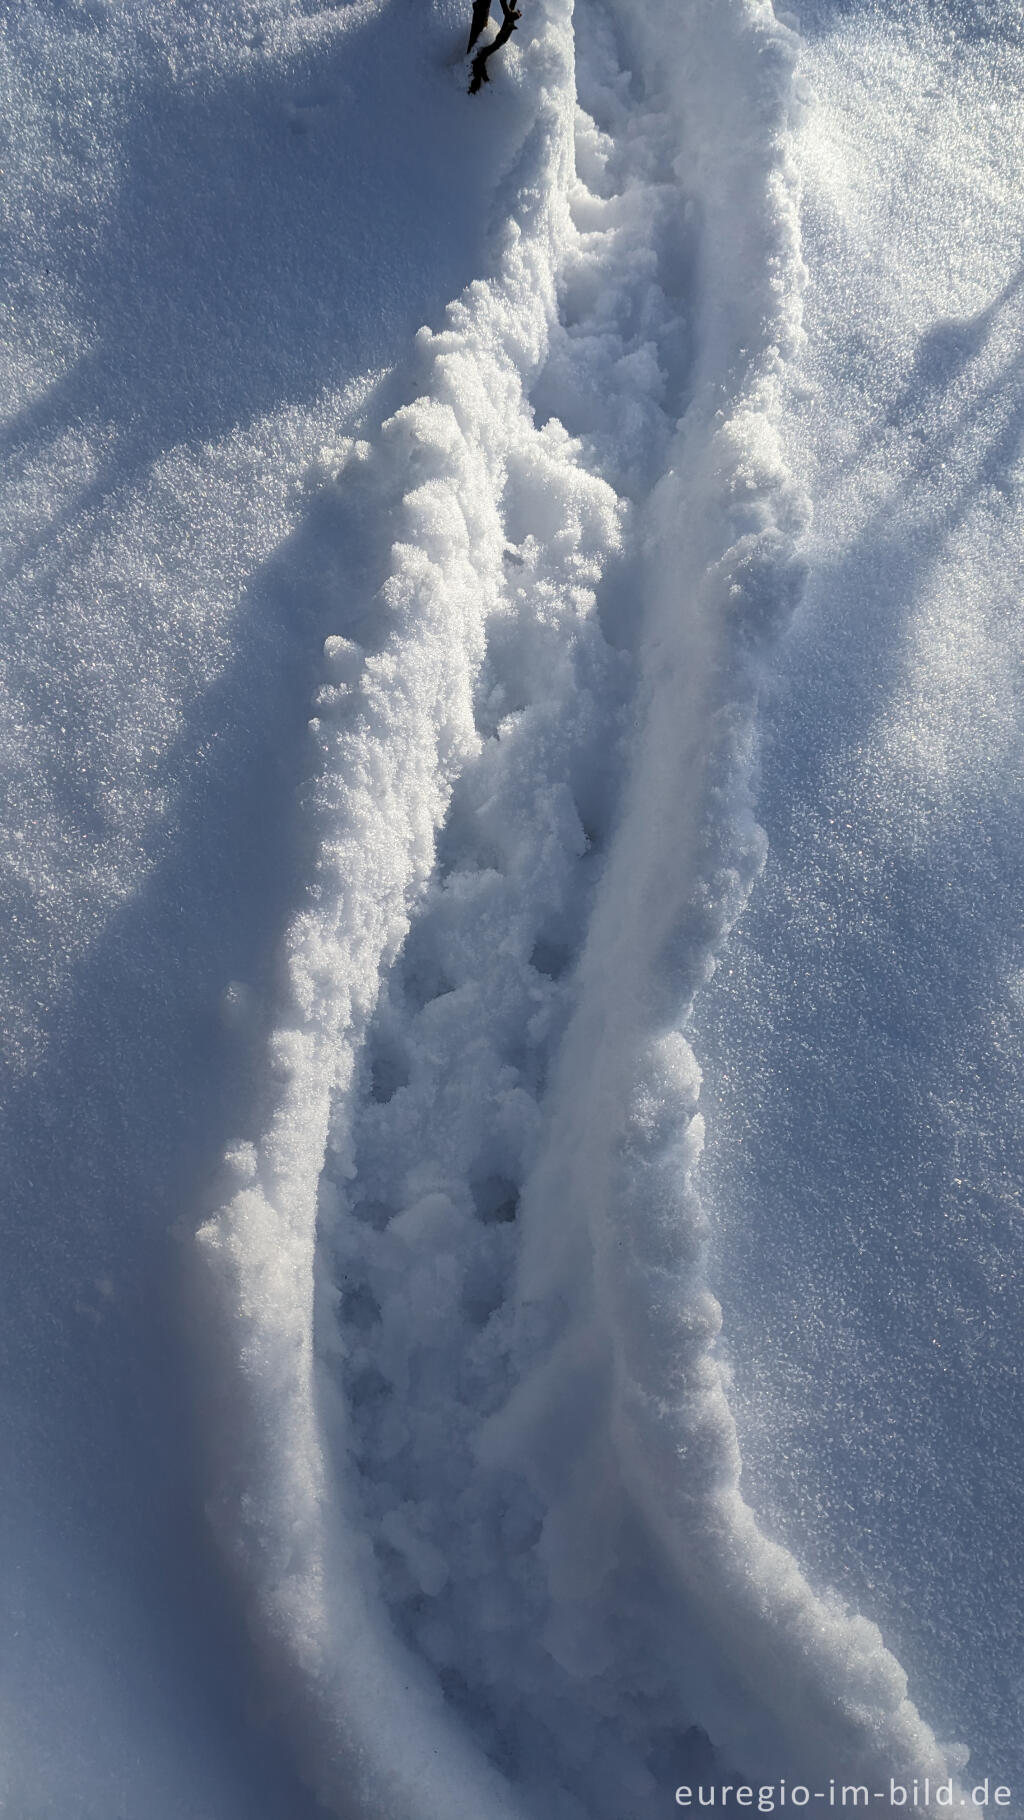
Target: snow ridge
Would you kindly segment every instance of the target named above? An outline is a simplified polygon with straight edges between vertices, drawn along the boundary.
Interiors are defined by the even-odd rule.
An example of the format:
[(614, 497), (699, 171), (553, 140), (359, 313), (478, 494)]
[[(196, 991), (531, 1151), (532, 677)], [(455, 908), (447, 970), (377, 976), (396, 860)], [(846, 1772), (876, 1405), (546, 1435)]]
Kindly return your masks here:
[[(542, 1491), (553, 1571), (547, 1646), (575, 1665), (595, 1662), (595, 1584), (606, 1607), (625, 1552), (616, 1530), (640, 1516), (714, 1651), (755, 1702), (694, 1689), (690, 1709), (733, 1757), (801, 1775), (855, 1772), (882, 1785), (892, 1766), (937, 1781), (949, 1767), (906, 1695), (906, 1678), (872, 1626), (816, 1599), (789, 1557), (763, 1539), (738, 1492), (739, 1458), (725, 1392), (710, 1348), (722, 1317), (702, 1278), (703, 1217), (690, 1179), (700, 1149), (699, 1068), (680, 1027), (761, 862), (761, 841), (749, 811), (751, 713), (756, 697), (759, 650), (786, 620), (802, 584), (797, 544), (807, 509), (788, 478), (777, 441), (784, 360), (799, 349), (800, 258), (792, 174), (787, 165), (784, 86), (764, 83), (765, 65), (786, 78), (793, 49), (767, 9), (736, 7), (689, 14), (691, 35), (665, 63), (690, 73), (679, 115), (687, 180), (702, 207), (703, 317), (691, 402), (645, 519), (646, 633), (640, 687), (646, 722), (633, 752), (623, 813), (580, 965), (576, 1008), (562, 1049), (540, 1156), (524, 1192), (519, 1311), (534, 1327), (542, 1308), (558, 1331), (541, 1362), (521, 1357), (514, 1396), (487, 1433), (488, 1457), (518, 1461)], [(716, 88), (702, 61), (725, 55), (727, 32), (732, 64), (750, 73), (728, 91), (740, 104), (723, 118), (692, 104)], [(590, 1580), (581, 1570), (577, 1537), (599, 1485), (602, 1542)], [(751, 246), (762, 256), (761, 288), (743, 280)], [(557, 1435), (560, 1445), (554, 1468), (543, 1464)]]
[(342, 452), (376, 512), (397, 519), (389, 572), (365, 646), (330, 637), (324, 650), (328, 673), (311, 727), (321, 765), (307, 810), (316, 843), (315, 880), (286, 945), (285, 1005), (269, 1047), (270, 1107), (259, 1143), (238, 1144), (225, 1158), (229, 1198), (198, 1234), (202, 1271), (198, 1291), (227, 1323), (216, 1363), (218, 1484), (213, 1519), (253, 1601), (255, 1623), (283, 1679), (298, 1679), (291, 1696), (321, 1794), (340, 1812), (396, 1811), (430, 1815), (510, 1812), (494, 1776), (446, 1722), (439, 1695), (400, 1653), (368, 1602), (360, 1539), (346, 1519), (344, 1487), (325, 1473), (312, 1343), (317, 1195), (332, 1098), (346, 1096), (385, 967), (402, 945), (410, 905), (425, 883), (452, 779), (479, 741), (472, 719), (470, 688), (482, 654), (484, 621), (497, 596), (504, 538), (498, 511), (509, 430), (523, 413), (523, 381), (541, 358), (554, 305), (553, 268), (571, 156), (567, 35), (555, 10), (530, 43), (523, 83), (535, 98), (497, 273), (451, 306), (444, 331), (419, 335), (421, 395), (384, 424), (376, 449), (358, 441)]
[(360, 644), (330, 637), (313, 733), (320, 764), (305, 812), (316, 844), (315, 881), (287, 942), (286, 1006), (270, 1045), (270, 1107), (258, 1142), (232, 1151), (224, 1204), (198, 1235), (220, 1333), (221, 1437), (241, 1435), (217, 1495), (217, 1524), (245, 1582), (323, 1797), (341, 1814), (651, 1816), (694, 1764), (740, 1765), (750, 1776), (948, 1773), (875, 1628), (815, 1598), (790, 1557), (763, 1539), (741, 1498), (735, 1433), (712, 1344), (722, 1317), (703, 1279), (704, 1224), (692, 1179), (701, 1144), (698, 1067), (682, 1028), (764, 857), (751, 807), (754, 715), (763, 657), (799, 595), (805, 507), (778, 452), (782, 376), (799, 347), (802, 270), (788, 138), (793, 37), (755, 0), (649, 7), (622, 1), (589, 13), (574, 72), (569, 20), (551, 6), (510, 71), (536, 98), (495, 277), (469, 286), (438, 335), (420, 332), (418, 396), (367, 439), (346, 444), (335, 484), (395, 523), (386, 578)]

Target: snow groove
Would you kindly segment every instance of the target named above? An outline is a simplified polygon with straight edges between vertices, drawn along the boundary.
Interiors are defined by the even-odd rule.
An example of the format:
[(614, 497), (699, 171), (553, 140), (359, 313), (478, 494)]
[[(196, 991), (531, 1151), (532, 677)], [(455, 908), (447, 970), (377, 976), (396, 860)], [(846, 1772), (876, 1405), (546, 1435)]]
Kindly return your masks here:
[[(666, 161), (664, 120), (622, 154), (582, 111), (577, 120), (578, 158), (609, 193), (599, 198), (577, 178), (559, 280), (561, 314), (530, 395), (537, 427), (524, 422), (506, 461), (504, 596), (490, 616), (475, 708), (482, 742), (455, 783), (432, 880), (383, 989), (367, 1041), (355, 1104), (339, 1098), (320, 1197), (324, 1271), (337, 1285), (337, 1318), (321, 1320), (319, 1346), (343, 1395), (334, 1448), (338, 1477), (359, 1476), (364, 1522), (374, 1542), (381, 1592), (400, 1632), (432, 1665), (450, 1704), (535, 1813), (577, 1816), (658, 1791), (631, 1742), (607, 1735), (606, 1714), (581, 1715), (573, 1675), (551, 1650), (540, 1539), (545, 1507), (522, 1476), (477, 1460), (480, 1428), (514, 1390), (520, 1195), (543, 1140), (545, 1091), (576, 993), (574, 976), (617, 820), (617, 795), (629, 745), (641, 603), (635, 508), (669, 442), (681, 388), (682, 286), (668, 296), (659, 280), (673, 238), (690, 247), (682, 197)], [(597, 21), (604, 54), (596, 95), (613, 109), (619, 72), (607, 28)], [(620, 495), (593, 468), (610, 467)]]
[[(798, 597), (803, 507), (776, 446), (781, 373), (799, 346), (801, 273), (793, 176), (786, 159), (792, 36), (755, 0), (641, 8), (626, 1), (588, 16), (574, 125), (567, 31), (553, 8), (525, 53), (539, 96), (497, 277), (469, 287), (440, 334), (420, 333), (421, 392), (370, 440), (347, 446), (338, 486), (359, 485), (396, 523), (388, 577), (360, 645), (332, 637), (313, 730), (320, 766), (306, 811), (316, 839), (316, 882), (288, 940), (287, 1009), (271, 1042), (272, 1102), (260, 1136), (228, 1157), (231, 1192), (200, 1234), (208, 1290), (230, 1322), (219, 1373), (235, 1446), (217, 1514), (305, 1730), (317, 1785), (339, 1813), (607, 1820), (655, 1815), (684, 1771), (718, 1762), (756, 1774), (946, 1774), (946, 1765), (874, 1628), (816, 1600), (788, 1555), (764, 1541), (739, 1495), (736, 1437), (712, 1346), (721, 1316), (703, 1281), (703, 1220), (691, 1179), (700, 1148), (699, 1069), (682, 1027), (763, 858), (750, 804), (753, 718), (762, 656)], [(731, 69), (728, 111), (716, 107), (720, 68)]]

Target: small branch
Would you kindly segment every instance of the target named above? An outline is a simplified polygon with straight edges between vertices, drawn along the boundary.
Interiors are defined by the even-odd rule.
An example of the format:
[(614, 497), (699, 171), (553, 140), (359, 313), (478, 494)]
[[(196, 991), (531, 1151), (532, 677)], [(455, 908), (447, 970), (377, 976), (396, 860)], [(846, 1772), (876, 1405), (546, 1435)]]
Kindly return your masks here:
[(481, 33), (490, 22), (490, 0), (474, 0), (471, 25), (466, 54), (471, 54), (474, 46)]
[[(493, 41), (478, 51), (473, 60), (469, 93), (474, 94), (478, 92), (483, 84), (489, 81), (486, 66), (487, 59), (506, 43), (516, 28), (521, 12), (508, 0), (501, 0), (503, 20)], [(477, 14), (474, 9), (474, 23)]]

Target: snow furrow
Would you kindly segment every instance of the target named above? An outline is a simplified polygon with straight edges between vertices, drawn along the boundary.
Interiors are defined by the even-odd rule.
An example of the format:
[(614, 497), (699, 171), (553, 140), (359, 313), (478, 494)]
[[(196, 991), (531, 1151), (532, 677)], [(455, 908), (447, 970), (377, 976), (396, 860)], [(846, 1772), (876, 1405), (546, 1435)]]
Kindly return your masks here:
[(287, 940), (287, 1008), (270, 1043), (270, 1109), (259, 1136), (227, 1156), (230, 1192), (200, 1233), (203, 1285), (221, 1332), (218, 1527), (243, 1579), (322, 1795), (342, 1814), (653, 1817), (680, 1776), (704, 1760), (757, 1775), (944, 1776), (949, 1768), (874, 1627), (820, 1600), (743, 1505), (733, 1421), (712, 1349), (721, 1314), (704, 1281), (704, 1223), (691, 1178), (701, 1145), (698, 1068), (683, 1027), (764, 856), (751, 808), (753, 721), (763, 657), (798, 598), (804, 504), (779, 455), (780, 376), (799, 347), (802, 274), (788, 136), (793, 39), (763, 4), (703, 0), (685, 13), (623, 5), (587, 17), (575, 125), (566, 23), (552, 10), (527, 46), (523, 68), (540, 90), (495, 277), (470, 286), (438, 335), (420, 332), (418, 396), (365, 438), (345, 445), (334, 485), (394, 522), (388, 572), (357, 642), (329, 637), (313, 732), (320, 764), (305, 810), (315, 849), (315, 882)]

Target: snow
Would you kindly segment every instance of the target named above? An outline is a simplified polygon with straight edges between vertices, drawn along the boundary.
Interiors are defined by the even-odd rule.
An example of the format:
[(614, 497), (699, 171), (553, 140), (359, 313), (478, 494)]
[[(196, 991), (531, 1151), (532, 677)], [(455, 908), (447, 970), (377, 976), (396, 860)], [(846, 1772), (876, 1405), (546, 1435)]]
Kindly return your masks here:
[(802, 76), (814, 98), (801, 129), (808, 345), (792, 407), (789, 453), (815, 503), (808, 588), (780, 667), (769, 714), (759, 812), (770, 836), (767, 873), (700, 1018), (714, 1139), (702, 1188), (716, 1236), (714, 1280), (728, 1290), (735, 1409), (751, 1499), (815, 1572), (883, 1625), (935, 1722), (970, 1741), (973, 1761), (1019, 1783), (1019, 1594), (1012, 1512), (1020, 1494), (1020, 1373), (1007, 1297), (1019, 1271), (1019, 934), (1021, 478), (1019, 20), (992, 18), (989, 32), (962, 10), (934, 18), (820, 13), (802, 55)]
[(1018, 1270), (1020, 677), (1020, 21), (1012, 3), (916, 9), (810, 0), (777, 17), (765, 0), (534, 0), (472, 101), (462, 54), (469, 18), (448, 0), (409, 12), (392, 0), (19, 1), (0, 29), (4, 114), (2, 877), (5, 1202), (2, 1805), (27, 1818), (341, 1815), (350, 1820), (654, 1820), (682, 1782), (1019, 1782), (1020, 1577), (1013, 1563), (1021, 1430), (1011, 1309)]

